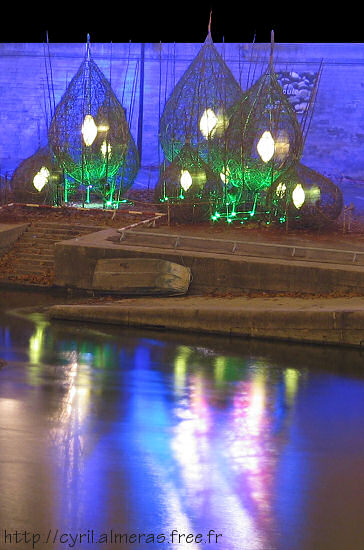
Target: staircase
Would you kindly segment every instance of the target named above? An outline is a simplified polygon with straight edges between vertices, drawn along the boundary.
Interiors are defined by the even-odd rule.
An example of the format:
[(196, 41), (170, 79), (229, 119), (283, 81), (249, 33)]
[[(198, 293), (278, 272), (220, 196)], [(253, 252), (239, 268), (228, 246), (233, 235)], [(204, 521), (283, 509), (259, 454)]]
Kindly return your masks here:
[(40, 287), (50, 287), (53, 285), (54, 273), (54, 257), (55, 243), (64, 240), (70, 239), (97, 231), (105, 227), (83, 225), (75, 224), (71, 225), (52, 222), (36, 222), (31, 224), (27, 230), (22, 234), (12, 247), (0, 260), (0, 283), (35, 286)]

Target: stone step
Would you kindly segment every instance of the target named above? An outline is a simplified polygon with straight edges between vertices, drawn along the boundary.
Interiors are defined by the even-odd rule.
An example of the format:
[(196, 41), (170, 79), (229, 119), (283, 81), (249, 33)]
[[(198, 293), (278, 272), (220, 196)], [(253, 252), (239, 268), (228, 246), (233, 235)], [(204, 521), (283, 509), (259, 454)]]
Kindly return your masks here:
[(29, 244), (36, 243), (40, 245), (55, 244), (53, 243), (57, 242), (64, 240), (68, 240), (59, 236), (55, 238), (48, 236), (45, 235), (41, 236), (34, 234), (24, 234), (19, 242), (25, 243)]
[(29, 278), (19, 277), (15, 275), (10, 278), (4, 278), (0, 275), (0, 283), (8, 285), (10, 284), (17, 285), (22, 285), (36, 287), (49, 287), (52, 285), (52, 281), (48, 280), (44, 280), (44, 278), (38, 278), (35, 276), (29, 276)]
[(44, 266), (45, 268), (49, 267), (53, 267), (55, 262), (53, 258), (49, 259), (44, 259), (40, 257), (39, 258), (35, 257), (28, 258), (20, 257), (16, 256), (11, 263), (12, 266), (17, 267), (26, 265), (27, 267), (38, 266)]
[(53, 269), (43, 266), (37, 266), (31, 265), (33, 266), (24, 266), (18, 267), (18, 265), (16, 270), (6, 271), (1, 275), (8, 277), (14, 275), (14, 276), (19, 275), (25, 275), (30, 274), (48, 276), (53, 273)]
[(7, 255), (7, 259), (2, 268), (0, 274), (0, 281), (9, 283), (39, 286), (51, 286), (53, 281), (54, 271), (54, 253), (55, 243), (60, 241), (67, 240), (103, 229), (105, 227), (99, 226), (59, 224), (50, 222), (39, 222), (33, 224), (21, 235)]
[(39, 251), (34, 251), (33, 253), (32, 249), (27, 248), (29, 249), (24, 249), (24, 251), (20, 250), (20, 251), (13, 255), (14, 259), (24, 261), (24, 262), (31, 261), (54, 261), (54, 254), (52, 253), (44, 253), (41, 248)]
[(13, 256), (17, 255), (26, 254), (31, 254), (32, 256), (36, 256), (41, 255), (54, 257), (54, 245), (50, 246), (38, 246), (34, 245), (20, 246), (15, 246), (9, 254)]
[(43, 229), (47, 229), (59, 231), (65, 230), (68, 231), (75, 231), (84, 232), (82, 231), (92, 232), (101, 230), (106, 228), (103, 226), (86, 225), (78, 224), (61, 224), (50, 222), (38, 222), (31, 225), (30, 228)]
[(65, 236), (69, 235), (74, 236), (72, 235), (88, 234), (95, 231), (91, 230), (72, 228), (64, 228), (60, 229), (55, 227), (51, 228), (44, 227), (38, 228), (31, 227), (25, 232), (28, 234), (35, 234), (39, 235), (43, 234), (54, 235), (65, 235)]

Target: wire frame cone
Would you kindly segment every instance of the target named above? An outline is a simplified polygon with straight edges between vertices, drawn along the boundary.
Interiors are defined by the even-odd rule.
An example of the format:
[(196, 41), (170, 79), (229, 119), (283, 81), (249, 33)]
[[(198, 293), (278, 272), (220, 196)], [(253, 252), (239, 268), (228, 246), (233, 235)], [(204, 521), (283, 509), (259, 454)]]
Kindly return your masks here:
[(233, 106), (229, 125), (226, 135), (226, 146), (231, 158), (232, 181), (236, 186), (253, 190), (268, 188), (283, 173), (300, 160), (303, 146), (302, 132), (294, 111), (289, 102), (284, 95), (275, 75), (272, 64), (268, 69), (246, 93), (242, 101)]
[(209, 162), (210, 152), (213, 145), (219, 146), (218, 142), (224, 134), (229, 123), (228, 114), (230, 107), (237, 102), (242, 95), (241, 88), (223, 59), (216, 49), (209, 33), (200, 51), (176, 85), (164, 108), (160, 121), (159, 133), (161, 145), (166, 158), (171, 162), (181, 150), (185, 143), (189, 142), (197, 149), (200, 156), (205, 162)]
[(56, 182), (60, 183), (61, 177), (60, 173), (55, 165), (51, 154), (48, 147), (41, 147), (33, 155), (22, 161), (16, 169), (11, 180), (11, 186), (13, 193), (15, 202), (38, 204), (53, 204), (56, 195), (55, 188)]
[(332, 223), (340, 216), (343, 208), (343, 196), (340, 188), (329, 179), (316, 171), (300, 163), (294, 167), (276, 180), (269, 193), (269, 204), (272, 214), (277, 218), (284, 218), (288, 217), (290, 224), (294, 223), (306, 227), (323, 227)]
[[(115, 95), (109, 83), (97, 65), (88, 54), (71, 82), (57, 107), (49, 129), (49, 141), (59, 164), (69, 176), (79, 183), (101, 188), (107, 179), (113, 177), (117, 174), (126, 154), (129, 141), (129, 127), (125, 117), (125, 112)], [(90, 138), (86, 139), (85, 132), (87, 127), (95, 132)]]

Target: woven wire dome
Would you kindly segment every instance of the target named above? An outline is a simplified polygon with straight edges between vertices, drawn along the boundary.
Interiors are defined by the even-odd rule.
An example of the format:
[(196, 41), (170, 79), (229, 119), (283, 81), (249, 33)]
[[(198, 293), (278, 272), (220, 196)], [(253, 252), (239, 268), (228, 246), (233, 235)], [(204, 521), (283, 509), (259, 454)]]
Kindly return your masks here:
[(109, 83), (97, 65), (92, 59), (88, 50), (84, 59), (78, 71), (71, 82), (57, 107), (49, 129), (49, 143), (59, 164), (70, 178), (78, 184), (91, 186), (103, 196), (106, 192), (114, 177), (118, 174), (127, 154), (130, 137), (130, 133), (124, 110), (115, 95)]
[(301, 128), (292, 107), (286, 98), (277, 80), (271, 60), (263, 75), (258, 80), (246, 93), (242, 101), (233, 106), (230, 123), (226, 133), (226, 146), (229, 156), (225, 161), (229, 171), (231, 184), (249, 191), (258, 191), (271, 186), (278, 177), (299, 161), (302, 153), (303, 143)]
[(198, 153), (189, 143), (184, 145), (179, 153), (171, 163), (162, 171), (154, 192), (155, 202), (160, 202), (162, 208), (166, 209), (168, 205), (173, 205), (172, 217), (176, 221), (182, 222), (201, 221), (209, 218), (210, 211), (210, 203), (217, 197), (221, 195), (222, 190), (221, 182), (210, 168), (201, 158)]
[(270, 190), (269, 199), (269, 204), (272, 214), (278, 219), (284, 220), (288, 217), (289, 223), (295, 223), (307, 227), (313, 227), (329, 225), (339, 217), (342, 211), (343, 205), (343, 196), (341, 190), (328, 178), (314, 170), (300, 163), (278, 178)]
[(15, 202), (35, 204), (52, 204), (56, 201), (57, 188), (57, 184), (61, 182), (61, 174), (56, 165), (48, 147), (41, 147), (33, 155), (22, 161), (16, 169), (11, 180), (11, 186)]
[(175, 87), (164, 108), (160, 121), (159, 133), (160, 141), (165, 156), (171, 163), (187, 141), (197, 150), (200, 157), (209, 164), (214, 155), (211, 155), (211, 149), (222, 146), (219, 142), (224, 134), (229, 123), (228, 116), (229, 109), (241, 98), (242, 94), (241, 88), (223, 59), (215, 47), (209, 32), (205, 42), (196, 56)]

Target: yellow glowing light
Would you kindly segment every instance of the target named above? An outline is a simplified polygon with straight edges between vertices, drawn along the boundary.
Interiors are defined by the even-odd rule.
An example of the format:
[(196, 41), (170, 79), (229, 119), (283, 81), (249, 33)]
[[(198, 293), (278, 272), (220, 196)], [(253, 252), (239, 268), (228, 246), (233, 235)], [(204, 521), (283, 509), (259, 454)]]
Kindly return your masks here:
[(296, 393), (297, 393), (299, 381), (299, 372), (297, 369), (289, 368), (284, 372), (285, 385), (286, 395), (287, 401), (291, 404), (293, 404)]
[(29, 359), (32, 364), (38, 364), (43, 350), (44, 342), (45, 330), (48, 324), (47, 322), (39, 322), (34, 333), (29, 340)]
[(111, 144), (106, 142), (106, 140), (104, 140), (101, 146), (101, 152), (104, 157), (106, 157), (106, 155), (110, 155), (112, 148)]
[(273, 157), (275, 150), (275, 143), (271, 134), (269, 131), (265, 131), (262, 135), (257, 145), (257, 151), (264, 163), (268, 162)]
[(191, 187), (192, 183), (192, 177), (188, 170), (181, 170), (181, 174), (180, 181), (182, 188), (186, 191)]
[(86, 146), (91, 146), (95, 139), (96, 138), (98, 129), (92, 116), (92, 115), (87, 114), (89, 115), (86, 115), (83, 123), (81, 131), (83, 136), (84, 141)]
[(43, 166), (34, 177), (33, 180), (33, 184), (36, 189), (40, 192), (43, 188), (48, 182), (49, 181), (50, 173), (47, 167)]
[(301, 184), (297, 184), (295, 188), (292, 193), (292, 198), (294, 205), (297, 209), (301, 208), (305, 201), (305, 192)]
[(191, 354), (191, 348), (184, 346), (179, 346), (177, 352), (174, 364), (174, 378), (176, 391), (178, 392), (182, 391), (185, 386), (188, 362), (188, 359)]
[(309, 194), (311, 203), (314, 203), (320, 200), (321, 196), (321, 192), (319, 187), (315, 186), (313, 186), (310, 190)]
[(212, 109), (208, 108), (204, 112), (200, 120), (200, 130), (203, 136), (207, 139), (212, 138), (216, 131), (216, 127), (218, 122), (218, 118)]
[(110, 129), (108, 124), (106, 123), (104, 124), (102, 124), (97, 127), (97, 131), (100, 132), (106, 132)]
[(230, 175), (230, 170), (227, 166), (224, 171), (220, 173), (220, 177), (224, 184), (228, 183)]
[(224, 377), (226, 373), (227, 362), (225, 357), (221, 356), (219, 356), (215, 358), (214, 371), (215, 380), (217, 384), (218, 385), (224, 382)]
[(283, 198), (286, 191), (286, 187), (285, 183), (281, 182), (280, 182), (277, 187), (275, 192), (278, 198)]
[(275, 141), (275, 158), (281, 161), (284, 161), (287, 157), (289, 153), (290, 147), (289, 139), (287, 134), (285, 131), (281, 130), (282, 131), (279, 131)]

